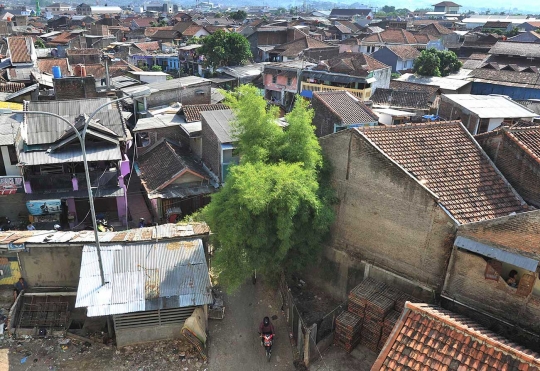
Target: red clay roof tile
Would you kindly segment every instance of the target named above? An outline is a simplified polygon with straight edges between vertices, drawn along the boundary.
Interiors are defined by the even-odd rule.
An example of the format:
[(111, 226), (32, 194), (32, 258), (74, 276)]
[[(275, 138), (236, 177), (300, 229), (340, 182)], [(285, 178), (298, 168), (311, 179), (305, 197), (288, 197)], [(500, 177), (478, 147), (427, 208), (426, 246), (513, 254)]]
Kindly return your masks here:
[(477, 144), (460, 122), (444, 122), (438, 123), (410, 125), (395, 125), (383, 127), (360, 128), (356, 131), (369, 140), (439, 197), (439, 201), (459, 223), (468, 223), (505, 216), (511, 213), (524, 211), (525, 204), (498, 172), (482, 149)]

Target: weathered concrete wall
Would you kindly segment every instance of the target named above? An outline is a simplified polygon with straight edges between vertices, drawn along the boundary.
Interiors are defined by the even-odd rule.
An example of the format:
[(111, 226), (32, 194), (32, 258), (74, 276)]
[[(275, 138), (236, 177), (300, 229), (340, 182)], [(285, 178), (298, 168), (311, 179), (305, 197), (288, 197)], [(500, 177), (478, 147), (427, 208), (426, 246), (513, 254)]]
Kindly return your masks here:
[(348, 130), (320, 138), (320, 142), (333, 167), (332, 181), (339, 200), (336, 210), (336, 219), (332, 227), (332, 237), (326, 254), (336, 265), (333, 269), (341, 279), (329, 282), (338, 292), (346, 293), (344, 282), (348, 281), (349, 274), (347, 266), (357, 264), (363, 260), (432, 289), (441, 290), (447, 263), (451, 250), (455, 233), (455, 224), (438, 204), (435, 197), (404, 171), (352, 130)]
[(479, 135), (476, 139), (491, 159), (509, 182), (514, 187), (527, 203), (540, 207), (540, 166), (538, 162), (527, 153), (515, 142), (503, 133)]
[(343, 124), (341, 118), (328, 108), (328, 106), (322, 102), (320, 98), (314, 93), (312, 100), (312, 107), (315, 113), (314, 117), (313, 122), (316, 128), (315, 133), (317, 137), (321, 137), (334, 133), (334, 124)]
[(204, 117), (202, 117), (202, 160), (207, 167), (221, 180), (221, 150), (220, 143), (216, 135), (210, 126), (206, 121)]
[(80, 268), (82, 256), (82, 245), (65, 246), (60, 246), (51, 244), (47, 245), (31, 245), (27, 245), (28, 252), (19, 252), (19, 258), (21, 265), (21, 274), (29, 284), (30, 286), (57, 287), (77, 287), (79, 282)]
[(159, 92), (154, 93), (150, 96), (146, 98), (147, 100), (148, 107), (153, 107), (170, 104), (178, 101), (184, 105), (203, 104), (211, 104), (211, 82), (207, 81), (192, 85), (186, 86), (181, 86), (179, 85), (177, 89), (164, 90)]
[(516, 295), (517, 289), (509, 287), (501, 276), (498, 281), (485, 279), (486, 260), (479, 256), (460, 250), (454, 250), (452, 259), (448, 269), (448, 277), (443, 295), (466, 305), (524, 327), (528, 330), (540, 333), (540, 324), (538, 320), (540, 316), (540, 297), (533, 293), (526, 297)]
[(438, 114), (442, 119), (447, 120), (460, 120), (462, 122), (469, 132), (474, 133), (479, 120), (479, 117), (471, 112), (461, 110), (461, 107), (455, 105), (451, 102), (447, 101), (443, 96), (439, 106)]
[(175, 339), (183, 337), (181, 330), (184, 324), (184, 320), (176, 324), (172, 324), (156, 326), (139, 327), (127, 329), (120, 329), (116, 330), (116, 340), (118, 348), (133, 344), (163, 340)]

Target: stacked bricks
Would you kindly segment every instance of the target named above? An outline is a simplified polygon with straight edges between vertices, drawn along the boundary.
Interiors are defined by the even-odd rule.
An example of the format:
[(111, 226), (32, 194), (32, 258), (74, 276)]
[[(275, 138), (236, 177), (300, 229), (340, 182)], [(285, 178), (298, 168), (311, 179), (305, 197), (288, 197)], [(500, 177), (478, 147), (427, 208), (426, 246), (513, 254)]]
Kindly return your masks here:
[(398, 312), (394, 310), (392, 310), (385, 318), (383, 324), (382, 332), (380, 340), (377, 348), (379, 352), (382, 349), (391, 333), (394, 327), (400, 316), (400, 312)]
[(360, 340), (360, 331), (362, 327), (362, 322), (363, 322), (361, 317), (347, 311), (343, 311), (336, 319), (336, 326), (334, 340), (334, 344), (338, 345), (344, 349), (349, 353), (356, 347)]
[(381, 291), (375, 295), (372, 295), (366, 304), (364, 322), (362, 332), (361, 344), (373, 351), (376, 352), (380, 339), (384, 320), (387, 314), (392, 311), (395, 305), (395, 301), (383, 295)]

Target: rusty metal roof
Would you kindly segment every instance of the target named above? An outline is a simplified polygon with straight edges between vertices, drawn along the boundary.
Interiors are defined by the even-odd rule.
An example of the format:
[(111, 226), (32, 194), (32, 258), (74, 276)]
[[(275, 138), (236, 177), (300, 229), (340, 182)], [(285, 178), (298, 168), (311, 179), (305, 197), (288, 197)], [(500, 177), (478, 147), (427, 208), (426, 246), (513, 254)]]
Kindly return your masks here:
[(135, 244), (113, 245), (102, 247), (101, 252), (106, 283), (102, 287), (99, 269), (96, 247), (91, 244), (83, 247), (79, 284), (77, 294), (76, 307), (86, 307), (88, 317), (142, 311), (203, 305), (212, 303), (211, 286), (202, 240), (198, 239), (189, 239), (181, 241), (149, 242)]
[[(181, 224), (165, 224), (151, 227), (132, 229), (124, 231), (112, 232), (99, 232), (99, 241), (106, 244), (122, 242), (150, 241), (154, 240), (173, 239), (209, 234), (210, 230), (207, 224), (203, 223)], [(6, 249), (10, 243), (16, 244), (29, 243), (59, 243), (80, 244), (91, 243), (95, 241), (94, 232), (86, 230), (82, 231), (56, 231), (37, 230), (35, 231), (8, 231), (0, 232), (0, 249)]]

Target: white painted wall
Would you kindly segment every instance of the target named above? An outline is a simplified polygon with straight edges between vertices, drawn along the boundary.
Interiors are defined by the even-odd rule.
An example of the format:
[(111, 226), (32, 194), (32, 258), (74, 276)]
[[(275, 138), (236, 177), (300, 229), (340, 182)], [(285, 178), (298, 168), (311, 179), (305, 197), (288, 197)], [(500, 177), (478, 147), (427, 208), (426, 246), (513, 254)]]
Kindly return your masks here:
[(8, 151), (7, 146), (1, 146), (0, 149), (1, 149), (1, 153), (5, 167), (6, 171), (6, 175), (11, 176), (20, 176), (21, 174), (20, 170), (19, 169), (16, 165), (11, 165), (11, 164)]
[(498, 127), (503, 122), (504, 118), (493, 118), (489, 120), (488, 131), (491, 131)]

